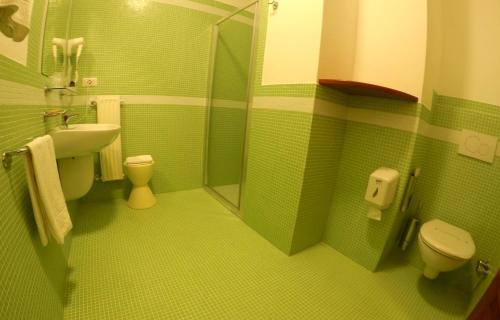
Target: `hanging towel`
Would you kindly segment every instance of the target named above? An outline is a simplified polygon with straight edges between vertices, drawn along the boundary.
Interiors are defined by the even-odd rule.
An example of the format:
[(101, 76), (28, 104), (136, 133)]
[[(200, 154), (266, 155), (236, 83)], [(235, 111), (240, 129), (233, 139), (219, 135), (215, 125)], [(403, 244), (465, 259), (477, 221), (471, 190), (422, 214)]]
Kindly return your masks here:
[(8, 37), (19, 43), (24, 40), (28, 34), (31, 26), (31, 19), (33, 3), (33, 0), (0, 0), (0, 31)]
[[(124, 176), (122, 164), (121, 133), (113, 143), (100, 151), (100, 155), (101, 177), (102, 181), (122, 180)], [(120, 125), (120, 96), (99, 96), (97, 99), (97, 117), (98, 123), (107, 123)]]
[(42, 244), (46, 246), (49, 239), (49, 235), (53, 237), (59, 245), (64, 243), (64, 238), (72, 228), (72, 223), (67, 208), (59, 177), (56, 161), (53, 141), (50, 136), (46, 135), (38, 138), (27, 144), (30, 151), (26, 156), (26, 172), (29, 192), (32, 203), (36, 223)]

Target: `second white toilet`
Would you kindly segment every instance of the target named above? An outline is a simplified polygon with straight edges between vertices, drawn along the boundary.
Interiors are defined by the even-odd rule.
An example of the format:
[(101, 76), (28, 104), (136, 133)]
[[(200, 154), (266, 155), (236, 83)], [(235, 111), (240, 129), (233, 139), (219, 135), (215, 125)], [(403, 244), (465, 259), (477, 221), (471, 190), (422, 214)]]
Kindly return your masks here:
[(156, 204), (156, 199), (151, 190), (148, 183), (152, 176), (154, 163), (153, 159), (151, 155), (139, 155), (141, 156), (128, 157), (124, 163), (128, 177), (133, 186), (129, 197), (128, 204), (129, 207), (135, 209), (144, 209), (152, 207)]
[(438, 219), (434, 219), (423, 224), (420, 230), (418, 238), (419, 249), (422, 259), (425, 263), (424, 276), (430, 279), (434, 279), (438, 276), (440, 272), (445, 272), (454, 270), (463, 265), (472, 258), (476, 250), (474, 242), (470, 234), (466, 231), (455, 226)]

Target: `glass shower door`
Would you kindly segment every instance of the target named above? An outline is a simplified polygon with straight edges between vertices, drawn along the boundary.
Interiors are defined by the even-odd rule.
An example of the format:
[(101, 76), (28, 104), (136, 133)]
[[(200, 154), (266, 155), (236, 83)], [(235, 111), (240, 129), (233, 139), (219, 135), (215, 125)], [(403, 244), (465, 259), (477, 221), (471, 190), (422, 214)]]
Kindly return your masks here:
[(253, 48), (254, 20), (253, 13), (256, 8), (255, 4), (248, 9), (215, 25), (212, 46), (212, 79), (209, 103), (209, 110), (205, 178), (205, 184), (237, 209), (240, 204), (240, 198), (245, 144), (249, 88), (249, 78)]

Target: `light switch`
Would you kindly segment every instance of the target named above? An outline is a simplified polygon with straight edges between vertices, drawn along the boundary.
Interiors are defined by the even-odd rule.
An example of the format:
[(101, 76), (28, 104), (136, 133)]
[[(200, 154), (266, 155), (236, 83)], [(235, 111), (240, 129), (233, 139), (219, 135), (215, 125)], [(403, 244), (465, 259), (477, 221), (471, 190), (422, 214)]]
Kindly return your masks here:
[(493, 163), (496, 153), (498, 141), (497, 137), (484, 134), (464, 129), (462, 132), (460, 144), (459, 143), (458, 153), (467, 156), (481, 160), (486, 162)]

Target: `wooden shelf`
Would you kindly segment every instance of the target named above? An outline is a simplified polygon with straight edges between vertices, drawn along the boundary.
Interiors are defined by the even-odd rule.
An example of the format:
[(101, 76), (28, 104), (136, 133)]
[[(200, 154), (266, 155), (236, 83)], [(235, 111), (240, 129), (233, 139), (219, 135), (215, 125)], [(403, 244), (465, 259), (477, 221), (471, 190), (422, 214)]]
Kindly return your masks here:
[(319, 79), (319, 84), (331, 87), (348, 94), (377, 97), (401, 100), (411, 102), (418, 102), (418, 97), (393, 89), (381, 86), (361, 82), (330, 79)]

